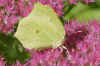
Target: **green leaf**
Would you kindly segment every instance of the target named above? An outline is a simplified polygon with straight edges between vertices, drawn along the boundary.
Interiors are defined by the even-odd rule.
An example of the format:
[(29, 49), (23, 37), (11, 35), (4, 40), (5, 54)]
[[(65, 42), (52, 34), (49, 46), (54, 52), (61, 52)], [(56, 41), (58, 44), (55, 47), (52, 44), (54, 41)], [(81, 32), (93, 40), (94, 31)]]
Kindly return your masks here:
[(79, 20), (81, 23), (81, 21), (85, 21), (90, 22), (88, 21), (96, 20), (100, 21), (100, 8), (98, 7), (92, 8), (87, 5), (80, 3), (78, 5), (71, 10), (71, 12), (68, 12), (70, 13), (66, 15), (65, 18), (66, 20), (75, 19)]
[(0, 54), (5, 58), (5, 62), (6, 61), (8, 66), (10, 66), (10, 64), (12, 64), (16, 63), (17, 60), (24, 63), (25, 61), (26, 60), (30, 58), (29, 53), (25, 50), (24, 49), (19, 41), (19, 39), (18, 41), (15, 37), (8, 35), (6, 35), (2, 33), (0, 33)]
[(28, 14), (30, 15), (26, 17), (21, 20), (20, 21), (17, 31), (15, 34), (15, 35), (21, 42), (25, 48), (35, 48), (35, 49), (47, 47), (57, 47), (60, 43), (61, 45), (65, 35), (64, 27), (54, 11), (51, 7), (47, 5), (43, 5), (39, 3), (36, 3), (34, 8), (30, 14)]
[(98, 7), (100, 7), (100, 0), (95, 0)]

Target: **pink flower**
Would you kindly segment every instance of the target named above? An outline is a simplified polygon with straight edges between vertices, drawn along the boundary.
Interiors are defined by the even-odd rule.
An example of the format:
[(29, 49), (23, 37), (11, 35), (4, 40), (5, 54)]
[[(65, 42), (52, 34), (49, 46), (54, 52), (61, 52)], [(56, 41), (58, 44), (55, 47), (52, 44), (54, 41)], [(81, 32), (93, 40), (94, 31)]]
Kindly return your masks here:
[(7, 0), (0, 0), (0, 7), (6, 5), (7, 4)]
[(0, 66), (5, 66), (4, 58), (0, 57)]
[(77, 0), (69, 0), (70, 5), (71, 4), (73, 4), (77, 5), (78, 1), (77, 3)]
[(28, 16), (31, 11), (33, 7), (33, 5), (30, 1), (26, 0), (27, 1), (19, 0), (18, 3), (19, 11), (19, 15), (23, 17)]

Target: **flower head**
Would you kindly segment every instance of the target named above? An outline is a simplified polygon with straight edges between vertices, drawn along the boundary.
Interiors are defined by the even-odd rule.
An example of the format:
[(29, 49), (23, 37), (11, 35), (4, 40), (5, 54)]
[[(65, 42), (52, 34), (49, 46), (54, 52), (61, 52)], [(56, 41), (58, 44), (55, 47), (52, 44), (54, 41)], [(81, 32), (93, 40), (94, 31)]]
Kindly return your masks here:
[[(98, 62), (100, 58), (99, 51), (100, 51), (99, 47), (100, 49), (100, 24), (96, 21), (91, 22), (87, 25), (84, 26), (83, 24), (80, 24), (74, 21), (75, 22), (73, 26), (73, 23), (68, 24), (71, 26), (66, 26), (65, 29), (67, 32), (66, 32), (68, 36), (69, 36), (71, 37), (67, 37), (66, 40), (66, 46), (70, 49), (68, 49), (71, 56), (72, 56), (71, 61), (72, 63), (72, 61), (76, 64), (78, 64), (83, 65), (81, 64), (85, 65), (89, 64), (90, 66), (91, 64), (95, 66), (95, 64), (99, 64), (99, 62)], [(81, 31), (80, 30), (78, 34), (76, 29), (80, 29)], [(70, 36), (71, 33), (72, 36)], [(86, 31), (85, 33), (83, 32)], [(69, 33), (70, 31), (70, 35)], [(75, 28), (72, 28), (73, 27)], [(81, 39), (83, 40), (80, 40)], [(75, 44), (72, 44), (73, 43)]]

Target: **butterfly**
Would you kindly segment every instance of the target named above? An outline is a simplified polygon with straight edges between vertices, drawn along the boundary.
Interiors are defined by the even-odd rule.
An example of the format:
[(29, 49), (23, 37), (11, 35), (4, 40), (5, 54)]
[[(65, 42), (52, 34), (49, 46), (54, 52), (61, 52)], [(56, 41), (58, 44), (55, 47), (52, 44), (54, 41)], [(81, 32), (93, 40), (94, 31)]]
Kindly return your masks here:
[(15, 34), (15, 37), (22, 43), (25, 48), (31, 48), (29, 49), (35, 48), (33, 49), (46, 48), (51, 47), (55, 48), (59, 45), (61, 45), (64, 39), (65, 33), (64, 25), (62, 24), (59, 18), (56, 13), (50, 6), (41, 4), (42, 3), (36, 3), (30, 14), (26, 17), (20, 20), (19, 23), (17, 30)]

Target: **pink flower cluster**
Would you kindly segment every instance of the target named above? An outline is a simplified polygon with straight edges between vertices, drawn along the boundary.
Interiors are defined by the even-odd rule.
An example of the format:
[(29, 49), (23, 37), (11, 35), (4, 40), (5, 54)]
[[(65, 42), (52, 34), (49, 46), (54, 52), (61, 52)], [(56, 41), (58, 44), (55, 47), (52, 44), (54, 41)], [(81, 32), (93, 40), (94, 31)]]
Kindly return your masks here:
[[(33, 6), (31, 3), (33, 2), (30, 2), (30, 5), (29, 2), (30, 1), (18, 0), (0, 0), (0, 32), (2, 32), (6, 34), (8, 34), (10, 32), (14, 31), (15, 25), (18, 21), (20, 18), (21, 17), (25, 16), (31, 11), (31, 7)], [(28, 4), (25, 4), (26, 3)]]
[(93, 21), (88, 24), (80, 24), (76, 21), (74, 22), (69, 23), (71, 24), (65, 24), (66, 33), (67, 33), (66, 43), (66, 47), (67, 47), (72, 58), (71, 57), (71, 62), (74, 64), (79, 64), (75, 66), (82, 66), (80, 65), (86, 66), (90, 65), (91, 66), (99, 66), (100, 64), (100, 25), (97, 21)]
[[(73, 21), (68, 24), (65, 24), (66, 36), (65, 40), (65, 44), (59, 47), (54, 49), (50, 48), (42, 50), (40, 50), (28, 49), (29, 53), (30, 51), (31, 57), (25, 64), (20, 64), (19, 62), (15, 63), (18, 65), (16, 66), (39, 66), (37, 65), (46, 66), (99, 66), (100, 64), (100, 25), (97, 21), (93, 21), (88, 24), (83, 24), (83, 23), (81, 24), (77, 21)], [(5, 62), (1, 59), (3, 58), (0, 58), (0, 62), (1, 66), (5, 66), (4, 63)], [(13, 64), (12, 66), (14, 66)]]

